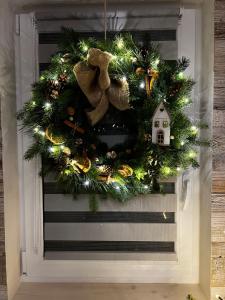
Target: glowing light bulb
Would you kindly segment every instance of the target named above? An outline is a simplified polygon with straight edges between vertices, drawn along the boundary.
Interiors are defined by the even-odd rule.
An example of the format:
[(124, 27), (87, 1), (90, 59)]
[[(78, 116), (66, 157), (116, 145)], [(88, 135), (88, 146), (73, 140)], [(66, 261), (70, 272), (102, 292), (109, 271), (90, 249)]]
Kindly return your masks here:
[(85, 185), (83, 186), (89, 186), (90, 182), (89, 180), (85, 180), (83, 184)]
[(36, 102), (34, 101), (31, 102), (32, 106), (36, 106)]
[(179, 172), (181, 169), (182, 168), (178, 167), (175, 169)]
[(65, 174), (68, 175), (72, 172), (71, 171), (67, 169), (67, 170), (64, 171)]
[(87, 52), (88, 50), (88, 46), (87, 45), (83, 45), (83, 47), (82, 48), (84, 52)]
[(53, 147), (49, 147), (49, 152), (54, 153), (55, 152), (55, 148)]
[(154, 62), (154, 65), (157, 66), (158, 66), (158, 65), (160, 61), (158, 57)]
[(142, 90), (145, 86), (144, 82), (141, 82), (140, 84), (140, 88), (142, 88)]
[(198, 128), (197, 127), (193, 125), (192, 127), (191, 125), (191, 130), (193, 134), (197, 134), (198, 130)]
[(39, 132), (39, 128), (37, 127), (36, 127), (33, 129), (35, 133), (38, 133)]
[(189, 159), (190, 158), (192, 158), (196, 157), (196, 152), (195, 152), (192, 150), (190, 150), (188, 154)]
[(144, 185), (144, 189), (148, 189), (148, 185)]
[(44, 131), (40, 131), (39, 134), (44, 137), (45, 136), (45, 132)]
[(180, 79), (183, 79), (184, 77), (184, 73), (183, 72), (179, 72), (177, 76), (179, 80)]
[(183, 97), (182, 101), (183, 99), (183, 103), (188, 104), (189, 102), (189, 98), (187, 97)]
[(118, 48), (121, 49), (124, 47), (124, 42), (122, 38), (119, 38), (116, 43)]
[(51, 108), (51, 103), (50, 102), (46, 102), (44, 105), (45, 109), (48, 110)]
[(180, 142), (181, 146), (182, 146), (186, 143), (183, 141)]
[(165, 175), (169, 175), (171, 171), (171, 168), (167, 166), (164, 166), (162, 169), (162, 173)]
[(63, 145), (61, 145), (60, 148), (62, 150), (66, 147)]
[(120, 188), (117, 184), (115, 187), (116, 190), (120, 190)]

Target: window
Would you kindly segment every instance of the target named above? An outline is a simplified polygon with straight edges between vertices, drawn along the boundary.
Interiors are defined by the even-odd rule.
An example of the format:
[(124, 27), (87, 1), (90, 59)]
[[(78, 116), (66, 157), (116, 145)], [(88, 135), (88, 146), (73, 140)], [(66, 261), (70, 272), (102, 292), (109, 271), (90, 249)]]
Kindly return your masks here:
[(161, 130), (160, 129), (157, 133), (157, 143), (160, 145), (164, 144), (164, 132)]
[(154, 124), (155, 127), (158, 128), (160, 124), (160, 122), (159, 121), (155, 121)]
[[(22, 280), (37, 281), (85, 281), (136, 282), (171, 282), (171, 277), (175, 283), (198, 282), (198, 224), (198, 181), (191, 174), (188, 191), (187, 203), (183, 200), (185, 193), (181, 192), (181, 182), (179, 178), (175, 190), (165, 197), (158, 194), (136, 199), (122, 206), (114, 206), (113, 202), (102, 201), (101, 211), (104, 212), (104, 223), (81, 223), (78, 219), (78, 213), (82, 211), (80, 218), (88, 218), (88, 198), (84, 194), (81, 200), (76, 201), (60, 192), (50, 177), (44, 184), (44, 196), (42, 192), (43, 183), (39, 175), (40, 159), (33, 160), (28, 163), (24, 162), (23, 155), (30, 141), (20, 132), (22, 141), (19, 142), (18, 153), (21, 170), (20, 182), (21, 192), (22, 236), (21, 240), (23, 276)], [(98, 33), (98, 27), (94, 18), (87, 18), (85, 12), (86, 6), (77, 11), (86, 18), (58, 19), (46, 18), (46, 12), (35, 17), (33, 13), (19, 15), (20, 34), (16, 36), (18, 49), (15, 51), (19, 61), (17, 73), (19, 90), (18, 95), (18, 109), (30, 96), (30, 86), (36, 80), (34, 71), (39, 61), (39, 70), (43, 71), (49, 62), (49, 58), (57, 49), (56, 42), (61, 26), (76, 28), (88, 36), (87, 29), (96, 30), (96, 38), (103, 36), (102, 32)], [(136, 36), (140, 41), (147, 32), (153, 41), (159, 43), (162, 57), (169, 60), (184, 56), (190, 57), (192, 63), (188, 72), (194, 75), (195, 57), (195, 22), (196, 18), (194, 10), (182, 10), (182, 20), (179, 19), (180, 11), (167, 17), (172, 8), (171, 4), (163, 17), (164, 10), (160, 9), (160, 18), (155, 18), (156, 12), (151, 12), (152, 18), (141, 18), (137, 16), (135, 23)], [(110, 222), (106, 219), (106, 213), (113, 211), (118, 213), (118, 208), (122, 211), (135, 213), (136, 223), (128, 221), (126, 223)], [(124, 251), (91, 251), (90, 246), (96, 246), (93, 242), (101, 240), (101, 245), (106, 242), (111, 248), (114, 242), (118, 240), (119, 233), (122, 247)], [(155, 214), (151, 216), (158, 219), (162, 223), (140, 223), (136, 217), (146, 212)], [(77, 247), (86, 246), (86, 251), (55, 251), (72, 244)], [(148, 253), (135, 247), (140, 244), (148, 244), (154, 245), (154, 251)], [(162, 142), (166, 139), (160, 127), (156, 128), (156, 142)], [(72, 218), (78, 220), (76, 223), (62, 222), (69, 212), (73, 212)], [(129, 26), (123, 13), (118, 22), (125, 22), (124, 30), (129, 31), (133, 29)], [(135, 251), (124, 249), (124, 243), (128, 238)], [(155, 246), (163, 245), (164, 252), (157, 252)], [(174, 244), (174, 251), (165, 251), (165, 242), (171, 249)], [(93, 10), (87, 10), (90, 15), (100, 8), (93, 6)], [(48, 252), (44, 251), (48, 245), (52, 247)], [(142, 28), (153, 28), (149, 33)], [(52, 222), (53, 215), (59, 222)], [(118, 259), (118, 263), (112, 263), (112, 259)], [(190, 215), (195, 222), (191, 225)], [(37, 26), (34, 26), (34, 20), (37, 20)], [(121, 219), (121, 214), (114, 216)], [(48, 12), (51, 17), (53, 12)]]
[(169, 126), (169, 122), (166, 120), (164, 120), (163, 123), (163, 128), (167, 128)]

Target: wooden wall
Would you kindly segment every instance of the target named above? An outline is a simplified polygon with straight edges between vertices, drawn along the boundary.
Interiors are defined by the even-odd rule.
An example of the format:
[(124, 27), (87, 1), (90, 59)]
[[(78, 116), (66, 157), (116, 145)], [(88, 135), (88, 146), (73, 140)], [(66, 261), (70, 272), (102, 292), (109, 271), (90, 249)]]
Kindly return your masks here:
[(6, 296), (6, 264), (5, 245), (5, 237), (4, 218), (4, 209), (3, 180), (2, 161), (2, 140), (1, 131), (0, 134), (0, 299), (4, 300)]
[(2, 80), (2, 77), (7, 75), (8, 74), (3, 75), (1, 74), (4, 74), (5, 62), (5, 58), (2, 54), (4, 50), (5, 46), (5, 39), (4, 41), (5, 36), (3, 33), (4, 28), (3, 25), (4, 20), (3, 19), (3, 11), (5, 11), (5, 6), (6, 8), (4, 1), (0, 1), (0, 54), (1, 52), (0, 59), (0, 106), (1, 104), (0, 111), (0, 299), (2, 300), (6, 300), (7, 298), (7, 294), (6, 271), (6, 264), (5, 241), (5, 233), (4, 204), (3, 181), (3, 167), (2, 163), (3, 159), (2, 158), (3, 154), (2, 147), (2, 108), (3, 94), (2, 85), (4, 85), (5, 80)]
[(225, 287), (225, 0), (215, 0), (214, 25), (214, 72), (214, 97), (213, 120), (213, 156), (212, 201), (212, 278), (212, 287)]

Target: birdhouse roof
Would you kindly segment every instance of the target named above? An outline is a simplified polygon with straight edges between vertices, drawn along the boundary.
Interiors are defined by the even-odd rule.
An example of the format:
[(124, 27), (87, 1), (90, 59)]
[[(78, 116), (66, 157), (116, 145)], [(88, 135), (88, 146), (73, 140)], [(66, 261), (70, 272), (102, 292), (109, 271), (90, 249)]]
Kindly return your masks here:
[(160, 110), (160, 107), (163, 107), (168, 115), (169, 119), (170, 118), (170, 114), (164, 102), (162, 101), (161, 101), (156, 108), (154, 112), (153, 117), (153, 119)]

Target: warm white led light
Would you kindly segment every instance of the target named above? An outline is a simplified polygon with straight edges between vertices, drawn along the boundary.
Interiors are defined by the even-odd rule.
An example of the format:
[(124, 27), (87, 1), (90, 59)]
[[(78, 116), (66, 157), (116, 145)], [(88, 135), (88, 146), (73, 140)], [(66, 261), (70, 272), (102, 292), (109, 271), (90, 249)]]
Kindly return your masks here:
[(122, 38), (121, 38), (117, 40), (117, 47), (120, 49), (124, 47), (124, 42)]
[(141, 82), (140, 84), (140, 88), (144, 88), (145, 86), (144, 82)]
[(45, 109), (48, 110), (51, 108), (51, 103), (50, 102), (46, 102), (44, 105)]
[(45, 132), (44, 131), (40, 131), (39, 134), (44, 137), (45, 136)]
[(88, 46), (86, 45), (83, 46), (83, 51), (86, 52), (88, 51)]
[(158, 65), (160, 61), (159, 58), (157, 58), (154, 63), (156, 66)]
[(55, 148), (53, 147), (49, 147), (49, 151), (52, 153), (56, 152), (55, 151)]
[(83, 184), (85, 185), (83, 186), (89, 186), (90, 182), (89, 180), (85, 180)]

